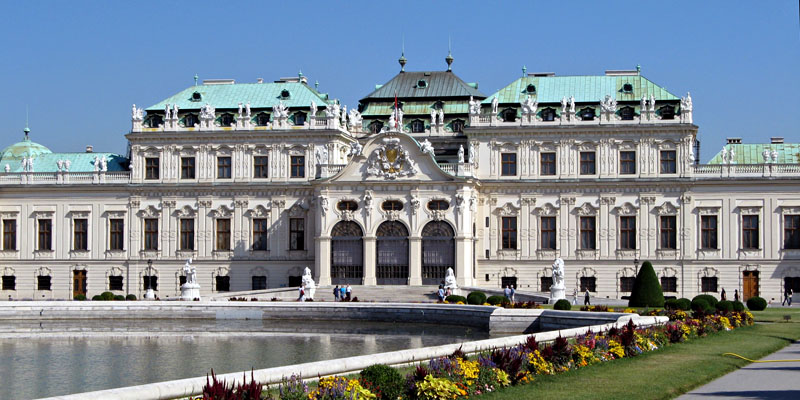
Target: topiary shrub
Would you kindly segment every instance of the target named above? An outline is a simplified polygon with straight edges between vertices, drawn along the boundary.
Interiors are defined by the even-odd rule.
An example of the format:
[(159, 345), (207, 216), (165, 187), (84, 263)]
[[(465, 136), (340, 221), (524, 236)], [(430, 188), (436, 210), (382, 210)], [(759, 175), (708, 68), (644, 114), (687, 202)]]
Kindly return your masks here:
[(733, 305), (731, 301), (723, 300), (725, 301), (720, 301), (715, 305), (716, 310), (726, 312), (730, 312), (734, 310)]
[(695, 297), (691, 302), (691, 309), (694, 311), (700, 311), (706, 313), (710, 313), (714, 311), (714, 307), (710, 305), (706, 299), (702, 298)]
[(745, 309), (745, 307), (743, 303), (739, 301), (733, 301), (732, 303), (734, 311), (744, 311)]
[(553, 308), (556, 310), (571, 310), (571, 305), (569, 301), (565, 299), (560, 299), (554, 304)]
[(128, 294), (125, 298), (125, 300), (128, 300), (133, 301), (137, 300), (137, 299), (136, 295), (132, 294)]
[(678, 300), (676, 299), (669, 299), (665, 301), (664, 308), (668, 310), (678, 310)]
[(111, 292), (107, 291), (100, 294), (101, 300), (107, 301), (111, 301), (114, 300), (114, 294)]
[(486, 302), (492, 305), (498, 305), (510, 303), (510, 300), (503, 296), (498, 295), (494, 295), (487, 298)]
[(629, 302), (629, 307), (664, 307), (665, 301), (661, 286), (652, 265), (649, 261), (645, 261), (639, 271), (636, 277), (630, 297)]
[(376, 364), (365, 369), (360, 372), (361, 379), (369, 383), (371, 387), (379, 388), (381, 393), (381, 399), (396, 399), (403, 395), (405, 389), (406, 379), (396, 370), (388, 366), (380, 364)]
[(100, 296), (100, 295), (96, 295), (92, 297), (92, 301), (100, 301), (104, 299)]
[(484, 293), (479, 291), (474, 291), (476, 292), (471, 292), (467, 297), (467, 303), (470, 304), (477, 305), (481, 305), (485, 303), (487, 298), (485, 294)]
[(74, 296), (73, 300), (79, 301), (83, 301), (87, 300), (86, 296), (82, 294), (79, 294)]
[(449, 303), (456, 303), (461, 302), (465, 304), (466, 304), (467, 300), (465, 297), (458, 295), (450, 295), (445, 298), (445, 300)]
[(676, 299), (677, 309), (680, 310), (686, 311), (691, 310), (691, 300), (685, 298)]
[(748, 308), (751, 310), (756, 311), (760, 311), (764, 310), (767, 306), (767, 301), (764, 299), (760, 297), (756, 296), (749, 298), (746, 303)]
[(125, 296), (121, 295), (116, 295), (112, 298), (116, 301), (123, 301), (125, 300)]
[(696, 296), (691, 300), (693, 301), (699, 298), (703, 299), (713, 308), (715, 307), (718, 301), (714, 296), (706, 294), (702, 294), (697, 296)]

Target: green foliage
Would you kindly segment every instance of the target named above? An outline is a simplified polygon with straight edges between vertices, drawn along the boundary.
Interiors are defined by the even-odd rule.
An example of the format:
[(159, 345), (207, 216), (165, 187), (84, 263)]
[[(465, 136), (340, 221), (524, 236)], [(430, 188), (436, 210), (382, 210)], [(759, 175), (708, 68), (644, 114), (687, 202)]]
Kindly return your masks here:
[(670, 299), (665, 302), (665, 308), (672, 310), (681, 310), (686, 311), (691, 309), (691, 300), (684, 298), (678, 299)]
[(750, 310), (757, 311), (763, 311), (767, 306), (767, 301), (761, 297), (755, 296), (754, 297), (750, 297), (747, 301), (747, 306)]
[(695, 311), (699, 310), (706, 313), (710, 313), (714, 311), (714, 307), (710, 305), (708, 301), (704, 298), (695, 297), (691, 302), (691, 309)]
[(556, 310), (571, 310), (571, 305), (569, 301), (565, 299), (560, 299), (554, 304), (553, 308)]
[(83, 301), (87, 300), (86, 296), (82, 294), (79, 294), (74, 296), (74, 300), (79, 301)]
[(731, 301), (723, 300), (725, 301), (720, 301), (716, 304), (715, 308), (719, 311), (721, 311), (730, 312), (734, 310), (734, 307)]
[(471, 292), (467, 297), (467, 304), (481, 305), (485, 303), (486, 303), (487, 296), (482, 292), (478, 291), (474, 291), (476, 292)]
[(108, 291), (101, 293), (100, 298), (101, 296), (101, 300), (107, 301), (111, 301), (114, 300), (114, 294), (111, 292)]
[(92, 301), (100, 301), (104, 299), (100, 296), (100, 295), (96, 295), (92, 297)]
[(137, 299), (136, 295), (132, 294), (128, 294), (125, 298), (125, 300), (137, 300)]
[(663, 307), (665, 302), (662, 289), (652, 265), (649, 261), (645, 261), (641, 267), (636, 277), (629, 301), (629, 307)]
[(715, 307), (718, 301), (714, 296), (706, 294), (703, 294), (696, 296), (691, 300), (693, 301), (696, 299), (700, 298), (705, 300), (712, 308)]
[(121, 295), (115, 295), (113, 299), (116, 301), (123, 301), (125, 300), (125, 296)]
[(449, 303), (456, 303), (461, 302), (465, 304), (467, 303), (467, 299), (465, 297), (458, 295), (450, 295), (445, 298), (445, 300)]
[(498, 295), (494, 295), (487, 298), (486, 302), (492, 305), (498, 305), (510, 303), (510, 300), (503, 296)]
[(376, 364), (365, 369), (360, 372), (361, 379), (369, 383), (371, 387), (376, 387), (380, 389), (382, 399), (396, 399), (404, 394), (406, 380), (396, 369), (382, 364)]
[(734, 311), (744, 311), (745, 309), (745, 307), (743, 303), (739, 301), (733, 301), (732, 303)]

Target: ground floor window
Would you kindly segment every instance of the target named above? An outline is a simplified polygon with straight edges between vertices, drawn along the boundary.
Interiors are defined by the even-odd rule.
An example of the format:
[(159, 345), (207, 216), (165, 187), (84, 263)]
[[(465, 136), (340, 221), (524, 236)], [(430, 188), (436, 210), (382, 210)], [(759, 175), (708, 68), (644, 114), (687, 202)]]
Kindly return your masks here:
[(620, 277), (620, 288), (621, 292), (632, 292), (634, 286), (635, 278), (636, 277)]
[(544, 292), (550, 291), (550, 289), (553, 283), (553, 278), (551, 277), (542, 276), (541, 278), (540, 276), (540, 283), (541, 291)]
[(580, 277), (580, 291), (583, 292), (587, 291), (592, 292), (596, 292), (596, 277)]
[(718, 281), (717, 277), (701, 277), (701, 292), (709, 292), (714, 293), (718, 291), (717, 286)]
[(663, 292), (677, 292), (677, 278), (675, 277), (661, 277), (660, 280)]
[(788, 289), (790, 288), (795, 293), (800, 293), (800, 277), (785, 277), (784, 280), (784, 289)]
[(15, 281), (16, 277), (12, 275), (10, 276), (5, 275), (7, 276), (2, 276), (2, 290), (16, 290), (15, 287)]
[(225, 292), (230, 291), (230, 277), (228, 276), (219, 276), (219, 275), (215, 277), (216, 289), (216, 291), (221, 292)]
[(124, 290), (123, 280), (123, 276), (109, 276), (109, 290), (112, 291), (120, 291)]
[(252, 290), (259, 290), (266, 289), (267, 287), (267, 277), (265, 276), (252, 276)]
[(153, 291), (158, 290), (158, 277), (156, 276), (145, 275), (143, 278), (144, 290), (150, 289), (155, 290)]
[(47, 291), (51, 290), (51, 276), (47, 275), (39, 275), (41, 276), (37, 276), (37, 290), (47, 290)]

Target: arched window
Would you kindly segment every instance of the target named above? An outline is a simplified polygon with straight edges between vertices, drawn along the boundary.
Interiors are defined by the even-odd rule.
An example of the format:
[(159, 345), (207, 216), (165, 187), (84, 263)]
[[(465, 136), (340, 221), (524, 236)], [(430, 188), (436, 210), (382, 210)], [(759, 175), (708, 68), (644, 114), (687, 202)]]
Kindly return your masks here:
[(363, 231), (357, 223), (350, 221), (339, 221), (333, 228), (331, 232), (331, 280), (332, 284), (361, 284), (363, 276)]
[(267, 113), (262, 112), (256, 115), (256, 124), (259, 126), (268, 126), (270, 121), (270, 115)]
[(184, 117), (184, 126), (187, 127), (193, 127), (199, 122), (196, 114), (186, 114)]
[(382, 203), (381, 208), (385, 211), (399, 211), (403, 209), (403, 203), (399, 201), (395, 200), (387, 200)]
[(514, 109), (507, 109), (503, 111), (502, 112), (502, 118), (504, 122), (514, 122), (516, 121), (517, 111)]
[(163, 125), (163, 117), (160, 115), (154, 114), (156, 115), (149, 116), (147, 122), (147, 126), (151, 128), (157, 128)]
[(455, 254), (454, 231), (452, 227), (447, 222), (441, 221), (432, 221), (424, 226), (422, 232), (422, 281), (424, 285), (434, 285), (439, 283), (443, 279), (448, 268), (453, 268), (455, 271)]
[(234, 116), (229, 113), (225, 113), (220, 116), (220, 126), (225, 127), (230, 127), (234, 122)]
[(430, 200), (427, 205), (429, 210), (434, 211), (443, 211), (449, 209), (449, 204), (450, 203), (445, 200)]
[(355, 211), (358, 209), (358, 205), (355, 201), (349, 200), (344, 200), (337, 203), (337, 209), (341, 211)]
[(301, 126), (305, 124), (306, 120), (307, 114), (303, 112), (298, 112), (294, 114), (294, 124), (297, 126)]
[(453, 132), (462, 133), (465, 125), (465, 121), (458, 119), (453, 121), (452, 120), (451, 127)]
[(543, 121), (554, 121), (556, 116), (556, 111), (552, 108), (546, 108), (541, 111), (540, 115)]
[(635, 111), (632, 107), (626, 106), (627, 107), (622, 107), (619, 111), (620, 116), (622, 120), (633, 120), (635, 115)]
[(423, 133), (425, 130), (425, 125), (423, 121), (419, 120), (415, 120), (411, 122), (411, 129), (412, 133)]
[(579, 114), (582, 120), (585, 121), (592, 121), (595, 117), (595, 112), (594, 108), (588, 107), (581, 109)]
[(376, 245), (376, 278), (379, 285), (407, 284), (409, 275), (408, 260), (409, 260), (408, 239), (408, 231), (404, 224), (397, 221), (386, 221), (379, 226), (376, 234), (377, 238)]
[(378, 133), (382, 130), (383, 126), (383, 123), (379, 121), (375, 121), (369, 124), (369, 131), (372, 133)]
[(658, 110), (659, 114), (660, 115), (662, 120), (670, 120), (674, 119), (675, 112), (675, 108), (673, 106), (667, 105), (662, 107), (661, 106)]

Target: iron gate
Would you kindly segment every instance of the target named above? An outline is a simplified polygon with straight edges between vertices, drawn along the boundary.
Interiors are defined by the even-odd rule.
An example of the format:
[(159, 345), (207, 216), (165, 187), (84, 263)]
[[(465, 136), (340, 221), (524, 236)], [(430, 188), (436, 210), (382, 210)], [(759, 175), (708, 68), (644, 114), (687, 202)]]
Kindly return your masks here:
[(454, 231), (448, 223), (441, 221), (434, 221), (429, 223), (423, 228), (422, 235), (422, 283), (425, 285), (437, 285), (444, 279), (447, 268), (451, 268), (455, 271), (455, 254)]
[(382, 285), (405, 285), (408, 283), (409, 271), (408, 261), (409, 261), (408, 231), (403, 224), (395, 221), (387, 221), (380, 225), (376, 234), (377, 238), (376, 249), (377, 254), (376, 261), (376, 272), (377, 284)]
[(349, 221), (341, 221), (335, 225), (332, 230), (331, 249), (331, 280), (333, 285), (348, 284), (361, 284), (363, 277), (363, 243), (362, 239), (363, 233), (361, 229), (356, 223)]

